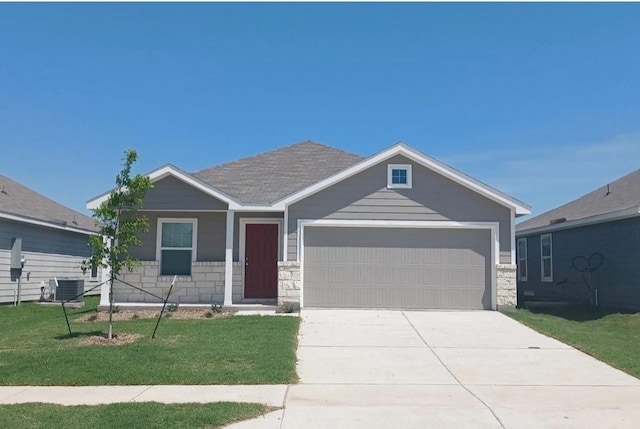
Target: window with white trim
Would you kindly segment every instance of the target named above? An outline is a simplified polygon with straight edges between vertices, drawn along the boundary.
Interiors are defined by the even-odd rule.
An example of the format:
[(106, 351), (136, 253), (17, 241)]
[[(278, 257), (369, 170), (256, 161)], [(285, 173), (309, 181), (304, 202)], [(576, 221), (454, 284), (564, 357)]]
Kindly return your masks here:
[(527, 238), (519, 238), (517, 242), (517, 259), (518, 279), (521, 281), (527, 281), (528, 270), (527, 261)]
[(187, 276), (191, 275), (191, 269), (192, 261), (196, 261), (196, 255), (197, 219), (158, 219), (158, 244), (157, 253), (160, 265), (160, 275), (183, 275)]
[(388, 179), (387, 188), (412, 188), (412, 166), (409, 164), (388, 164)]
[(552, 234), (544, 234), (540, 236), (541, 254), (541, 280), (544, 282), (552, 282), (553, 280), (552, 248)]
[(97, 281), (99, 272), (98, 266), (94, 266), (90, 267), (90, 281)]

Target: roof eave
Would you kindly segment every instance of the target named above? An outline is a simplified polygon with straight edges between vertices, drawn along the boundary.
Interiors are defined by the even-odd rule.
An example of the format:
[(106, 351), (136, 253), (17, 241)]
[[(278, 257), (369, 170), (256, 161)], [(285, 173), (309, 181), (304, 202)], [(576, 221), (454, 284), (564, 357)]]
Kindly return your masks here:
[(516, 229), (516, 236), (522, 236), (543, 233), (556, 231), (578, 227), (619, 220), (640, 216), (640, 207), (635, 206), (624, 209), (605, 213), (553, 224), (546, 225), (520, 230)]
[(85, 229), (80, 227), (76, 227), (70, 226), (66, 224), (60, 223), (56, 223), (49, 221), (38, 219), (28, 217), (4, 212), (0, 212), (0, 218), (40, 226), (61, 230), (89, 235), (93, 235), (98, 234), (98, 231)]

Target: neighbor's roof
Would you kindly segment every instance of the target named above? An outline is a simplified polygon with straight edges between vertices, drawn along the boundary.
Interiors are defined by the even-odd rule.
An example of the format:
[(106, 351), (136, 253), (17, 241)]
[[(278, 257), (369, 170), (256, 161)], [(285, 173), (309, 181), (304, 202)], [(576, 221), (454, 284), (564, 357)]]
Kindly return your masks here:
[(556, 224), (560, 228), (562, 223), (618, 211), (640, 206), (640, 169), (639, 169), (607, 185), (601, 187), (573, 201), (525, 221), (516, 226), (516, 231), (523, 231), (550, 225), (552, 221), (561, 221)]
[(41, 221), (44, 225), (58, 228), (77, 229), (92, 231), (98, 231), (93, 219), (58, 203), (7, 177), (0, 175), (0, 217), (28, 221)]
[(258, 205), (269, 204), (345, 169), (364, 159), (358, 155), (311, 141), (303, 142), (227, 163), (199, 171), (192, 174), (196, 178), (218, 189), (245, 204), (253, 204)]

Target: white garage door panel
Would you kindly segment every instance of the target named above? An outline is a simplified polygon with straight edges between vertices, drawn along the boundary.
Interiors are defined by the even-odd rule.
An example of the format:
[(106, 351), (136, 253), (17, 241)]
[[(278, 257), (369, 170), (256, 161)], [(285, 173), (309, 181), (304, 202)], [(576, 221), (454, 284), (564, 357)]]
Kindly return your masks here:
[(447, 308), (478, 309), (491, 307), (490, 282), (490, 231), (483, 230), (379, 228), (307, 227), (305, 231), (304, 266), (304, 305), (310, 307), (374, 307), (397, 308)]

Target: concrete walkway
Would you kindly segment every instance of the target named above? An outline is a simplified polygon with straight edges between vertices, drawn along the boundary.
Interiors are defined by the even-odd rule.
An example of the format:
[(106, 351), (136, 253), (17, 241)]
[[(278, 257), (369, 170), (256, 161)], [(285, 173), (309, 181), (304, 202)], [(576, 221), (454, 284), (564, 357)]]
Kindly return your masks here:
[(260, 418), (230, 426), (235, 429), (354, 428), (518, 428), (640, 428), (640, 381), (562, 343), (542, 335), (497, 312), (463, 312), (339, 311), (304, 310), (298, 352), (300, 384), (290, 386), (284, 409)]
[(11, 404), (33, 402), (42, 402), (66, 405), (91, 405), (126, 402), (196, 403), (204, 403), (225, 401), (230, 402), (249, 402), (260, 403), (275, 407), (283, 407), (288, 385), (240, 385), (236, 386), (214, 385), (157, 385), (153, 386), (145, 385), (139, 386), (0, 386), (0, 404)]

